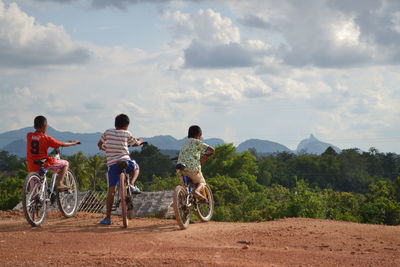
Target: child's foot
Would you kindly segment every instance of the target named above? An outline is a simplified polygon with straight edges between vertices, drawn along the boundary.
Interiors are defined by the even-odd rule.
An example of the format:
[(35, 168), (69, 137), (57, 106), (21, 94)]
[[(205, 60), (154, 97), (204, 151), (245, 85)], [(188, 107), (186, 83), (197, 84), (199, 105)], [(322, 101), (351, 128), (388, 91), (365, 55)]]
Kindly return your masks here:
[(205, 201), (207, 200), (200, 192), (194, 191), (194, 195), (198, 200)]
[(137, 194), (141, 193), (140, 189), (135, 185), (130, 185), (131, 189), (133, 193)]
[(67, 191), (71, 188), (65, 185), (61, 184), (56, 186), (58, 192), (59, 191), (60, 192)]
[(99, 224), (106, 225), (111, 225), (112, 223), (112, 221), (107, 217), (103, 218), (99, 223)]

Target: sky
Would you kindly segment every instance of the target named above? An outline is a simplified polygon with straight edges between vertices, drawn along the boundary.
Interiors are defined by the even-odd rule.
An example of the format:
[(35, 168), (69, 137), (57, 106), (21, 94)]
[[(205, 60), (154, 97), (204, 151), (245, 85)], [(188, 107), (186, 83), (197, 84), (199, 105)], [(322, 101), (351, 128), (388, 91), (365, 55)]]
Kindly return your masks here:
[(237, 144), (251, 138), (274, 141), (295, 149), (298, 143), (312, 133), (319, 139), (333, 144), (343, 149), (356, 147), (365, 150), (375, 146), (379, 151), (400, 153), (400, 89), (400, 0), (280, 0), (221, 0), (217, 1), (133, 0), (0, 0), (0, 132), (31, 126), (36, 115), (46, 115), (50, 125), (58, 130), (86, 133), (103, 131), (113, 126), (115, 116), (120, 113), (127, 113), (131, 119), (130, 129), (137, 138), (168, 134), (180, 139), (185, 136), (190, 125), (197, 124), (202, 126), (204, 138), (216, 137)]

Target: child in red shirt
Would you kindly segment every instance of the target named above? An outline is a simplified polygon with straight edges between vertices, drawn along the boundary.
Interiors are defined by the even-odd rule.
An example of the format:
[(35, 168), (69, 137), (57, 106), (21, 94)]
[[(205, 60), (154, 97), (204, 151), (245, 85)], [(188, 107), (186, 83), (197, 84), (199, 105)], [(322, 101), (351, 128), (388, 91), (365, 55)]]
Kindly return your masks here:
[(56, 187), (58, 191), (64, 191), (70, 189), (63, 184), (64, 178), (67, 172), (69, 165), (68, 161), (54, 158), (49, 156), (47, 152), (49, 147), (53, 148), (66, 147), (75, 145), (80, 143), (78, 141), (74, 141), (65, 143), (58, 141), (51, 137), (45, 134), (48, 127), (47, 123), (47, 119), (43, 116), (37, 116), (34, 120), (34, 128), (37, 130), (34, 132), (29, 132), (27, 135), (27, 164), (28, 172), (37, 172), (41, 167), (33, 162), (37, 160), (47, 159), (43, 167), (54, 171), (59, 174), (59, 178), (56, 182)]

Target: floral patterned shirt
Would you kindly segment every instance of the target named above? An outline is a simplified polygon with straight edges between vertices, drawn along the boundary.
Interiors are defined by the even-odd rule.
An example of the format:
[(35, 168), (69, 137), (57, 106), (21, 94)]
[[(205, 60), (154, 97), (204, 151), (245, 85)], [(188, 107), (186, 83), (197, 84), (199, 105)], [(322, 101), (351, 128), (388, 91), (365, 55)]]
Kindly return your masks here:
[(206, 150), (206, 149), (210, 146), (200, 140), (192, 138), (189, 138), (182, 147), (179, 154), (178, 161), (177, 163), (184, 164), (186, 165), (186, 170), (192, 172), (201, 171), (201, 164), (200, 162), (201, 156)]

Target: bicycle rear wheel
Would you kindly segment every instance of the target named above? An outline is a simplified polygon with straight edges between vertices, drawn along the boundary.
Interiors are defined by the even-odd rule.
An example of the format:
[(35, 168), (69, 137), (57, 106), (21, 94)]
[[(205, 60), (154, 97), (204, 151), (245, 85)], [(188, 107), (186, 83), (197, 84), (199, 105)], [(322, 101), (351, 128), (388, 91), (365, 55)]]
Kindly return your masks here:
[(127, 207), (127, 215), (128, 219), (133, 219), (135, 217), (135, 213), (133, 209), (133, 206), (134, 194), (133, 194), (131, 189), (129, 188), (128, 187), (126, 191), (127, 193), (125, 199), (126, 199)]
[[(73, 173), (69, 170), (67, 171), (64, 181), (65, 185), (69, 187), (70, 189), (66, 191), (60, 192), (57, 193), (57, 201), (58, 207), (60, 211), (64, 217), (69, 218), (75, 216), (77, 212), (78, 196), (78, 188), (76, 179)], [(53, 180), (57, 178), (55, 173), (55, 177), (53, 177)]]
[(123, 223), (123, 227), (126, 228), (128, 227), (127, 207), (126, 198), (126, 194), (125, 177), (125, 173), (121, 173), (120, 176), (120, 184), (119, 189), (121, 208), (121, 214)]
[(211, 189), (208, 185), (205, 185), (205, 190), (207, 201), (197, 201), (195, 212), (196, 216), (203, 222), (206, 222), (211, 220), (213, 214), (214, 208), (214, 204), (213, 197)]
[(29, 224), (35, 227), (40, 225), (44, 222), (46, 214), (47, 203), (46, 202), (46, 196), (41, 196), (41, 189), (42, 185), (41, 178), (36, 174), (29, 174), (26, 178), (24, 183), (22, 199), (22, 204), (25, 217)]
[(182, 186), (178, 185), (175, 189), (173, 197), (173, 207), (176, 220), (181, 230), (188, 228), (190, 221), (190, 210), (186, 203), (187, 197), (187, 193), (186, 189)]

